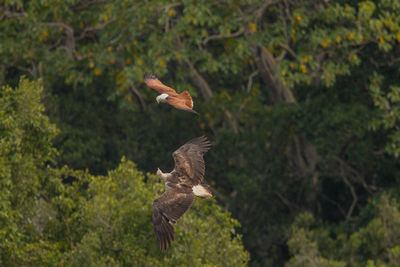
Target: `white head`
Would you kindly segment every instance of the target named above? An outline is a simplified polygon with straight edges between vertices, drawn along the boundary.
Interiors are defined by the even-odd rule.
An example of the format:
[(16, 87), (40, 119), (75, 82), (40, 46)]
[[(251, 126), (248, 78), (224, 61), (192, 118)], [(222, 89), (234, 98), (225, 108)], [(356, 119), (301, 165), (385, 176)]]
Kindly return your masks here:
[(157, 96), (156, 99), (157, 103), (159, 104), (160, 102), (165, 103), (168, 101), (166, 100), (168, 96), (168, 94), (164, 93), (162, 94)]
[(168, 173), (164, 173), (158, 168), (156, 173), (159, 178), (166, 183), (167, 183), (167, 178), (171, 175)]
[(162, 171), (158, 168), (156, 173), (158, 177), (159, 175), (160, 179), (162, 175)]

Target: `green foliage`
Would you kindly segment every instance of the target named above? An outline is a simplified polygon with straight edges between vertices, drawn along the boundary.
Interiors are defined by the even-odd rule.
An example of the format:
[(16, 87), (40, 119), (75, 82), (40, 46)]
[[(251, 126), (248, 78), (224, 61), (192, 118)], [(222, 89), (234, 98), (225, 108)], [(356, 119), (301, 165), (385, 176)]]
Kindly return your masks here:
[(39, 82), (31, 82), (23, 77), (17, 89), (3, 86), (0, 99), (0, 236), (0, 266), (7, 266), (178, 266), (220, 266), (226, 264), (230, 265), (245, 266), (250, 258), (241, 243), (241, 236), (235, 232), (240, 225), (211, 200), (196, 202), (194, 206), (176, 226), (176, 238), (172, 248), (166, 252), (160, 252), (153, 231), (151, 218), (152, 212), (152, 201), (162, 193), (164, 187), (154, 175), (141, 173), (133, 163), (124, 159), (117, 169), (109, 172), (108, 176), (92, 176), (88, 172), (72, 170), (66, 167), (60, 169), (53, 166), (56, 152), (51, 143), (57, 132), (56, 128), (43, 113), (44, 109), (40, 102), (40, 96), (43, 91)]
[(206, 201), (197, 200), (194, 206), (175, 226), (176, 234), (173, 247), (166, 252), (160, 252), (153, 231), (151, 222), (152, 208), (152, 200), (164, 191), (164, 186), (155, 175), (143, 175), (132, 162), (122, 159), (122, 163), (116, 170), (110, 171), (107, 177), (100, 176), (91, 178), (88, 192), (90, 197), (79, 213), (79, 227), (84, 228), (85, 232), (81, 240), (68, 254), (67, 261), (72, 266), (132, 266), (144, 266), (148, 265), (157, 266), (214, 266), (227, 265), (244, 266), (248, 259), (248, 255), (243, 249), (239, 236), (235, 234), (235, 229), (239, 224), (210, 200)]
[(3, 181), (9, 181), (1, 186), (9, 192), (4, 195), (10, 201), (10, 205), (14, 207), (19, 208), (29, 203), (39, 190), (41, 185), (41, 179), (39, 173), (46, 172), (45, 163), (53, 158), (55, 151), (51, 144), (51, 140), (56, 136), (57, 130), (53, 124), (50, 124), (48, 118), (42, 114), (44, 108), (40, 103), (40, 96), (43, 88), (37, 83), (32, 83), (24, 78), (22, 78), (18, 87), (15, 91), (9, 87), (3, 87), (1, 91), (0, 106), (0, 135), (1, 175)]
[(37, 201), (42, 192), (43, 187), (52, 183), (58, 184), (50, 177), (51, 171), (48, 167), (48, 163), (54, 157), (55, 151), (51, 144), (51, 140), (55, 137), (57, 130), (55, 126), (49, 123), (48, 118), (42, 114), (44, 109), (39, 100), (43, 88), (37, 83), (30, 82), (23, 77), (15, 90), (7, 86), (1, 88), (0, 107), (0, 239), (0, 265), (7, 266), (13, 266), (29, 264), (33, 265), (41, 263), (45, 266), (54, 266), (58, 254), (56, 250), (57, 245), (39, 239), (39, 236), (35, 234), (36, 230), (35, 218), (37, 214), (40, 203)]
[[(207, 154), (207, 178), (219, 192), (218, 198), (241, 223), (244, 243), (251, 253), (253, 265), (282, 265), (287, 259), (286, 234), (297, 213), (308, 209), (316, 219), (347, 225), (358, 216), (375, 192), (398, 186), (398, 162), (390, 156), (399, 157), (398, 110), (400, 19), (400, 5), (398, 0), (307, 1), (197, 1), (191, 0), (165, 1), (55, 1), (6, 1), (0, 5), (0, 41), (0, 82), (16, 86), (22, 73), (44, 81), (46, 112), (62, 131), (54, 142), (59, 151), (57, 161), (77, 169), (87, 169), (93, 174), (105, 175), (109, 169), (115, 169), (123, 155), (137, 164), (139, 169), (153, 172), (157, 167), (172, 169), (171, 151), (196, 135), (206, 134), (214, 140), (213, 152)], [(142, 76), (147, 71), (155, 71), (164, 83), (174, 87), (179, 92), (187, 90), (193, 95), (196, 109), (201, 115), (197, 117), (154, 103), (155, 92), (143, 85)], [(274, 87), (265, 77), (264, 65), (271, 66), (273, 80), (293, 96), (292, 101), (274, 100), (272, 92)], [(308, 159), (311, 150), (303, 149), (305, 144), (311, 144), (316, 152), (315, 167), (304, 172), (298, 167), (313, 161)], [(264, 48), (274, 61), (261, 63), (265, 58), (259, 54)]]
[(399, 102), (400, 104), (400, 87), (392, 85), (385, 85), (389, 87), (389, 92), (385, 94), (382, 91), (383, 76), (376, 73), (374, 73), (371, 78), (371, 82), (370, 89), (372, 96), (373, 102), (377, 109), (378, 116), (371, 122), (370, 127), (375, 131), (380, 128), (386, 129), (389, 133), (388, 142), (385, 147), (386, 151), (391, 154), (398, 158), (400, 154), (400, 135), (399, 131), (400, 113)]
[(374, 210), (365, 226), (359, 225), (349, 233), (341, 229), (336, 229), (327, 224), (317, 224), (311, 214), (307, 213), (299, 215), (293, 225), (291, 231), (291, 236), (288, 242), (289, 247), (292, 257), (286, 266), (398, 266), (400, 263), (399, 252), (400, 230), (400, 206), (396, 199), (384, 193), (374, 199), (371, 204)]

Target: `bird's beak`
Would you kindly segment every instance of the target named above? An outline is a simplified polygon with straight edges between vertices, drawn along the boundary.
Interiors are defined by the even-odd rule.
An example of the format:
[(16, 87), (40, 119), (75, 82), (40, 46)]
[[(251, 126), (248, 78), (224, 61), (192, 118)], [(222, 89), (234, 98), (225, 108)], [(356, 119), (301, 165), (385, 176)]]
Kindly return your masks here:
[(159, 100), (160, 99), (156, 98), (157, 104), (159, 104)]

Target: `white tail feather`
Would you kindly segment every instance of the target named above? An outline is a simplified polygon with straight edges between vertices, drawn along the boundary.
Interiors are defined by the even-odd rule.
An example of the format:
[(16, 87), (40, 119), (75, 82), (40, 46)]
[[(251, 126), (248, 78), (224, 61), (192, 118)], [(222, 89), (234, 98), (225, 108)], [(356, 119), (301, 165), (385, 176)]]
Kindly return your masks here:
[(208, 198), (212, 197), (212, 195), (210, 191), (205, 187), (204, 186), (199, 184), (200, 185), (193, 186), (192, 188), (194, 195), (202, 198)]

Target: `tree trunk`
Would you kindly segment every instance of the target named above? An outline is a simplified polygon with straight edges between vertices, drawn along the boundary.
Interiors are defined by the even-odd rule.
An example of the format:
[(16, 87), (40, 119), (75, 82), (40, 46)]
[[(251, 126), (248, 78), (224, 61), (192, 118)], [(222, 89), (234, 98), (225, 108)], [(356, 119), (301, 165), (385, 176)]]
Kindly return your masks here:
[[(260, 74), (265, 83), (271, 98), (273, 104), (276, 105), (281, 102), (291, 103), (296, 104), (297, 102), (292, 92), (289, 88), (285, 87), (281, 80), (278, 78), (276, 70), (276, 62), (272, 54), (263, 46), (254, 46), (254, 51), (256, 55), (256, 63)], [(314, 184), (316, 184), (318, 180), (318, 172), (315, 171), (318, 159), (318, 155), (316, 149), (306, 138), (302, 133), (293, 137), (289, 144), (287, 151), (288, 158), (294, 167), (300, 171), (300, 173), (306, 176), (311, 176)]]
[[(201, 76), (191, 62), (188, 61), (187, 63), (192, 73), (191, 79), (194, 84), (200, 91), (205, 101), (207, 102), (211, 101), (213, 94), (213, 93), (209, 85), (202, 75)], [(236, 120), (229, 110), (223, 109), (223, 112), (227, 120), (226, 121), (228, 122), (229, 126), (234, 132), (236, 135), (238, 132), (238, 124)]]

